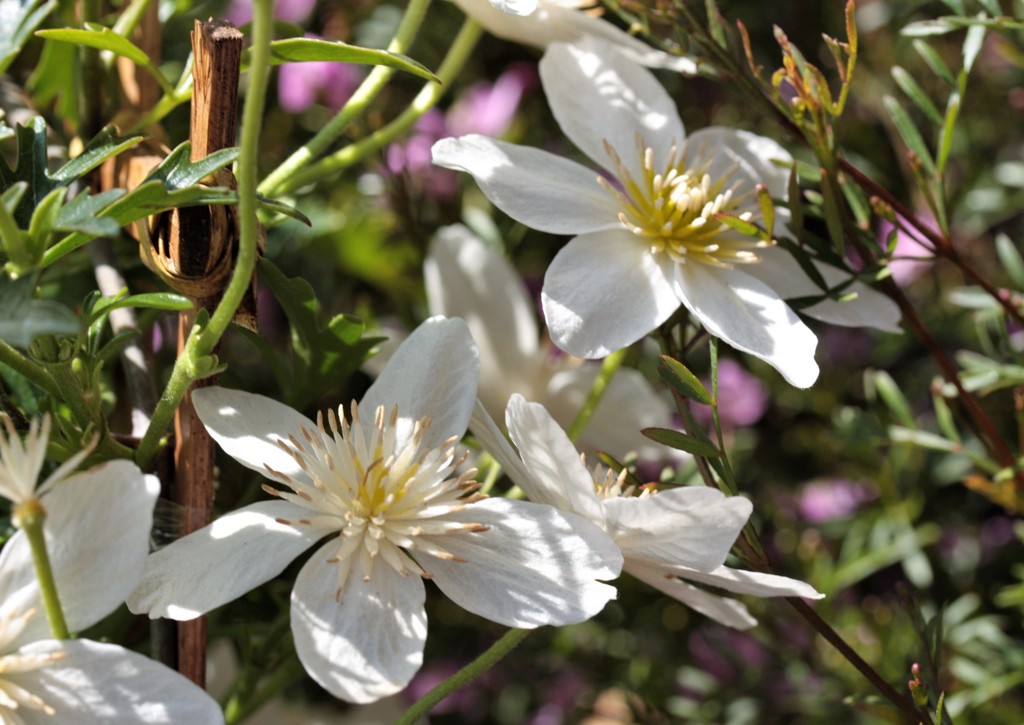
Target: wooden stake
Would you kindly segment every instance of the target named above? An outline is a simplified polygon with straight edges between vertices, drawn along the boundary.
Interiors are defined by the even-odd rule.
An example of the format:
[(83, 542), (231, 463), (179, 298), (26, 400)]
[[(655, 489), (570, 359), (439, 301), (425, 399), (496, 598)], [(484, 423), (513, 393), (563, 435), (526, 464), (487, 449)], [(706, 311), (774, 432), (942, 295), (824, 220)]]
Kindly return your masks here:
[[(220, 149), (235, 145), (237, 92), (243, 37), (231, 24), (211, 20), (204, 23), (197, 20), (192, 35), (194, 61), (190, 135), (192, 144), (191, 161), (197, 161)], [(189, 390), (175, 415), (175, 499), (183, 513), (183, 536), (210, 523), (214, 489), (214, 444), (195, 412)], [(237, 234), (233, 211), (223, 207), (197, 207), (179, 210), (172, 218), (168, 250), (180, 271), (189, 276), (202, 276), (213, 249), (236, 244)], [(205, 687), (206, 651), (206, 617), (178, 624), (178, 670), (199, 686)], [(194, 323), (197, 310), (215, 305), (219, 290), (194, 300), (195, 309), (179, 315), (179, 354)], [(195, 384), (193, 388), (216, 384), (216, 378), (208, 378)]]

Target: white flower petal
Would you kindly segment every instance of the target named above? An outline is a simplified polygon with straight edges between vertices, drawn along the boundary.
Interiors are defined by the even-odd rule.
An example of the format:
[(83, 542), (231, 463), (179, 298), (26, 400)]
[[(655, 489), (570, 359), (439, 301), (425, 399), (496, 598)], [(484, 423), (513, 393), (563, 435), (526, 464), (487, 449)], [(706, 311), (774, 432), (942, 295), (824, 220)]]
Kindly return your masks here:
[(588, 37), (573, 45), (558, 43), (549, 47), (539, 65), (540, 73), (546, 96), (561, 130), (589, 157), (612, 172), (618, 167), (604, 147), (607, 142), (638, 179), (642, 168), (643, 150), (637, 144), (651, 148), (658, 163), (667, 158), (673, 146), (682, 146), (686, 134), (672, 99), (649, 71), (612, 50), (607, 43)]
[[(617, 372), (579, 438), (579, 448), (606, 452), (619, 459), (635, 451), (641, 460), (657, 460), (665, 458), (666, 450), (641, 434), (639, 430), (649, 427), (670, 427), (672, 419), (672, 411), (666, 399), (657, 392), (639, 370), (625, 367)], [(600, 365), (593, 363), (561, 370), (550, 378), (544, 403), (552, 417), (564, 428), (569, 426), (585, 401), (600, 370)]]
[[(731, 182), (742, 182), (735, 191), (736, 195), (753, 192), (757, 183), (763, 183), (773, 198), (785, 200), (788, 194), (789, 167), (771, 162), (775, 160), (791, 165), (793, 160), (789, 152), (773, 140), (744, 130), (721, 127), (707, 127), (694, 132), (686, 143), (686, 155), (688, 165), (698, 161), (710, 161), (708, 172), (712, 179), (729, 178)], [(752, 198), (750, 204), (757, 209), (757, 200)]]
[(395, 569), (382, 563), (375, 566), (371, 580), (366, 583), (354, 572), (340, 592), (336, 564), (326, 561), (335, 554), (336, 547), (326, 546), (320, 548), (302, 568), (295, 583), (291, 599), (291, 624), (297, 653), (307, 673), (334, 696), (350, 702), (368, 703), (403, 689), (422, 664), (423, 652), (426, 636), (425, 589), (419, 575), (400, 575)]
[(681, 264), (676, 267), (675, 281), (679, 298), (709, 332), (735, 348), (763, 359), (774, 367), (795, 387), (806, 388), (813, 384), (819, 372), (814, 356), (817, 340), (814, 334), (769, 286), (741, 270), (713, 268), (698, 264)]
[(597, 183), (598, 173), (574, 162), (542, 150), (503, 142), (477, 135), (468, 135), (457, 138), (442, 139), (432, 146), (433, 162), (438, 165), (471, 174), (489, 200), (514, 219), (532, 228), (555, 234), (573, 234), (620, 226), (614, 199)]
[(757, 620), (752, 616), (744, 605), (738, 601), (713, 595), (678, 579), (663, 573), (654, 568), (628, 564), (627, 571), (632, 575), (671, 597), (685, 604), (696, 611), (726, 626), (741, 630), (749, 629), (757, 624)]
[(151, 659), (116, 645), (84, 640), (42, 640), (23, 647), (19, 654), (37, 654), (60, 653), (61, 657), (41, 668), (28, 672), (3, 676), (31, 691), (56, 711), (50, 716), (18, 710), (27, 723), (47, 723), (53, 725), (78, 725), (82, 723), (116, 723), (120, 725), (141, 725), (193, 723), (197, 725), (211, 725), (225, 721), (219, 704), (200, 688), (178, 673)]
[(764, 597), (799, 597), (811, 599), (823, 599), (824, 595), (805, 582), (782, 576), (737, 569), (721, 566), (711, 571), (701, 572), (685, 567), (673, 567), (672, 572), (682, 577), (734, 593)]
[(296, 557), (330, 531), (325, 528), (296, 523), (310, 514), (309, 510), (285, 501), (263, 501), (245, 507), (221, 517), (209, 525), (151, 554), (147, 560), (143, 579), (128, 600), (129, 609), (136, 613), (146, 613), (152, 618), (165, 617), (181, 621), (190, 620), (235, 599), (276, 576)]
[(533, 482), (529, 472), (517, 453), (513, 448), (486, 409), (482, 402), (478, 400), (470, 424), (470, 428), (475, 438), (482, 448), (490, 454), (498, 463), (511, 480), (526, 493), (533, 488)]
[[(844, 288), (843, 294), (856, 293), (856, 298), (845, 302), (827, 299), (801, 310), (804, 314), (829, 323), (849, 327), (868, 327), (892, 333), (901, 333), (900, 323), (902, 316), (899, 308), (892, 299), (858, 281)], [(761, 251), (762, 262), (748, 267), (745, 271), (761, 280), (788, 298), (807, 297), (822, 294), (822, 290), (807, 275), (788, 251), (779, 247)], [(815, 262), (815, 267), (830, 287), (838, 286), (850, 278), (846, 272), (827, 264)]]
[(437, 544), (465, 561), (450, 561), (418, 554), (417, 561), (447, 596), (467, 610), (510, 627), (531, 628), (548, 624), (558, 626), (580, 622), (597, 614), (616, 593), (615, 588), (594, 580), (615, 578), (621, 569), (621, 556), (618, 549), (598, 527), (581, 517), (539, 504), (491, 498), (471, 505), (448, 517), (456, 520), (489, 526), (484, 532), (437, 537)]
[(552, 340), (561, 349), (582, 358), (599, 358), (633, 343), (667, 320), (680, 305), (672, 280), (672, 263), (655, 258), (644, 244), (628, 231), (620, 229), (577, 236), (561, 249), (547, 270), (542, 293), (543, 310)]
[(538, 4), (538, 0), (489, 0), (491, 5), (495, 8), (506, 14), (516, 16), (527, 16), (533, 13), (537, 8)]
[(617, 51), (645, 65), (669, 69), (684, 73), (695, 73), (696, 64), (689, 58), (675, 56), (653, 49), (604, 20), (587, 14), (577, 9), (587, 0), (542, 0), (536, 3), (536, 9), (528, 15), (510, 15), (503, 12), (491, 2), (480, 0), (452, 0), (489, 32), (497, 37), (535, 47), (543, 48), (554, 42), (573, 42), (591, 34), (611, 42)]
[(607, 530), (628, 560), (640, 559), (661, 564), (688, 566), (703, 571), (709, 571), (721, 566), (752, 511), (752, 503), (744, 497), (726, 497), (715, 489), (694, 486), (675, 488), (659, 492), (649, 497), (621, 497), (609, 499), (604, 502), (608, 525)]
[(586, 13), (559, 7), (549, 7), (548, 11), (551, 19), (559, 28), (563, 36), (561, 40), (568, 42), (574, 42), (588, 36), (598, 38), (608, 44), (611, 49), (632, 61), (648, 67), (670, 70), (689, 75), (698, 73), (698, 66), (694, 59), (684, 56), (672, 55), (653, 48), (635, 37), (630, 35), (604, 19)]
[[(144, 476), (137, 466), (127, 460), (115, 460), (76, 475), (57, 484), (43, 499), (47, 512), (44, 530), (52, 569), (64, 610), (66, 622), (73, 632), (85, 629), (114, 611), (135, 588), (141, 577), (148, 552), (153, 510), (161, 486), (154, 476)], [(3, 609), (24, 612), (34, 607), (40, 614), (31, 619), (17, 641), (28, 642), (49, 636), (49, 626), (43, 610), (27, 538), (20, 530), (8, 542), (0, 555), (0, 592), (4, 593)]]
[(501, 415), (511, 392), (528, 390), (543, 363), (539, 348), (539, 334), (533, 304), (523, 281), (511, 264), (460, 224), (441, 229), (434, 240), (424, 264), (424, 274), (429, 308), (432, 314), (462, 318), (468, 326), (480, 353), (479, 396), (492, 414)]
[(414, 422), (428, 415), (433, 423), (423, 437), (425, 447), (437, 447), (453, 435), (461, 436), (466, 429), (475, 404), (479, 369), (479, 354), (464, 320), (433, 317), (423, 323), (398, 347), (377, 379), (359, 403), (363, 416), (372, 416), (377, 407), (383, 405), (389, 411), (397, 404), (399, 416), (396, 430), (399, 448), (412, 435)]
[(530, 486), (522, 489), (532, 501), (553, 506), (559, 510), (577, 513), (604, 528), (605, 516), (601, 502), (595, 492), (594, 480), (583, 464), (575, 447), (561, 428), (542, 405), (528, 402), (518, 394), (510, 398), (506, 412), (506, 426), (529, 472)]
[(301, 429), (316, 430), (316, 424), (286, 405), (261, 395), (214, 386), (198, 388), (192, 394), (192, 401), (199, 417), (212, 437), (225, 452), (241, 464), (264, 475), (268, 475), (267, 466), (287, 476), (308, 482), (308, 477), (299, 467), (292, 456), (285, 452), (277, 443), (282, 440), (287, 441), (289, 434), (302, 441)]

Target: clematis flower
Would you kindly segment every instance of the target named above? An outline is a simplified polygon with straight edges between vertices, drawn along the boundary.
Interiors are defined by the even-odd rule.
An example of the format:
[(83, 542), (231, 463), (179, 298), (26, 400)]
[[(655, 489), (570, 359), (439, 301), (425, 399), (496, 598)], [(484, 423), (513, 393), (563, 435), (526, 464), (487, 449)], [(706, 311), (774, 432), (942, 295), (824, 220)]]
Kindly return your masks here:
[[(119, 646), (83, 640), (53, 640), (44, 615), (31, 552), (25, 532), (18, 530), (0, 552), (0, 723), (71, 725), (86, 722), (147, 723), (223, 723), (221, 707), (200, 688), (169, 668)], [(89, 450), (74, 455), (40, 486), (35, 485), (44, 461), (50, 418), (34, 419), (23, 442), (5, 417), (6, 434), (0, 431), (0, 492), (14, 502), (15, 519), (21, 506), (32, 505), (46, 510), (43, 531), (51, 566), (69, 629), (81, 631), (110, 614), (135, 587), (142, 575), (159, 483), (155, 477), (145, 475), (130, 461), (113, 461), (81, 473), (70, 473)]]
[[(460, 224), (441, 229), (432, 243), (423, 267), (430, 313), (465, 319), (480, 351), (480, 378), (478, 396), (491, 416), (501, 418), (512, 392), (543, 403), (561, 425), (568, 426), (584, 403), (600, 367), (594, 364), (581, 364), (578, 359), (553, 355), (540, 344), (533, 303), (524, 283), (512, 265)], [(671, 408), (636, 369), (622, 369), (617, 373), (581, 436), (581, 445), (589, 449), (605, 451), (619, 458), (634, 450), (643, 459), (662, 459), (664, 450), (638, 432), (645, 427), (666, 427), (671, 421)]]
[(727, 555), (751, 513), (751, 501), (741, 497), (726, 497), (714, 488), (682, 487), (651, 493), (648, 488), (637, 497), (623, 489), (623, 480), (596, 468), (593, 476), (586, 468), (571, 442), (544, 407), (514, 394), (508, 404), (506, 422), (511, 439), (518, 449), (518, 456), (486, 413), (478, 407), (473, 419), (473, 433), (530, 499), (580, 514), (603, 528), (620, 548), (624, 558), (624, 571), (718, 622), (737, 629), (751, 628), (757, 622), (741, 602), (709, 593), (689, 581), (734, 593), (764, 597), (795, 596), (816, 599), (824, 596), (805, 583), (785, 577), (735, 569), (724, 565)]
[(586, 37), (596, 37), (608, 43), (611, 48), (634, 61), (651, 67), (664, 68), (687, 74), (697, 74), (697, 62), (688, 57), (673, 55), (654, 49), (610, 23), (579, 8), (589, 5), (589, 0), (453, 0), (464, 12), (492, 34), (500, 38), (543, 49), (556, 42), (574, 42)]
[[(809, 387), (819, 374), (814, 358), (816, 337), (781, 298), (821, 292), (786, 251), (734, 230), (719, 219), (720, 213), (760, 222), (756, 185), (762, 182), (774, 198), (786, 197), (788, 173), (770, 161), (792, 162), (788, 153), (772, 140), (741, 131), (711, 126), (687, 137), (672, 100), (649, 72), (590, 38), (576, 45), (552, 44), (539, 65), (542, 82), (557, 122), (575, 144), (611, 174), (607, 179), (577, 163), (546, 152), (473, 135), (439, 141), (433, 148), (434, 163), (472, 174), (488, 198), (517, 221), (544, 232), (576, 235), (557, 255), (546, 273), (542, 295), (545, 318), (555, 345), (578, 357), (597, 358), (633, 343), (669, 319), (681, 305), (714, 336), (773, 365), (794, 386)], [(826, 300), (806, 311), (834, 323), (872, 326), (898, 332), (899, 309), (888, 298), (856, 282), (846, 290), (859, 295), (854, 304)], [(830, 285), (849, 279), (842, 271), (822, 266), (821, 271)], [(785, 232), (782, 214), (777, 214), (776, 236)]]
[(263, 488), (279, 500), (249, 505), (151, 555), (142, 583), (129, 600), (131, 610), (185, 621), (230, 601), (279, 574), (298, 554), (325, 539), (299, 571), (291, 596), (291, 626), (298, 655), (309, 675), (336, 697), (355, 702), (369, 702), (402, 689), (421, 665), (426, 632), (424, 577), (428, 578), (461, 607), (507, 626), (527, 628), (575, 623), (595, 615), (615, 593), (614, 588), (595, 580), (615, 577), (621, 565), (620, 553), (600, 529), (579, 518), (542, 505), (476, 496), (472, 473), (456, 475), (455, 445), (465, 430), (475, 403), (478, 360), (468, 329), (463, 321), (431, 318), (402, 344), (358, 406), (353, 404), (351, 422), (332, 411), (313, 422), (285, 406), (261, 396), (213, 387), (194, 394), (195, 409), (217, 443), (240, 463), (267, 476), (276, 485)]
[[(40, 424), (34, 419), (24, 442), (19, 438), (6, 418), (7, 436), (0, 432), (0, 490), (5, 497), (14, 491), (12, 512), (16, 520), (20, 506), (30, 504), (46, 511), (43, 531), (54, 577), (57, 582), (67, 625), (71, 631), (79, 631), (93, 625), (117, 608), (134, 589), (141, 577), (148, 551), (153, 509), (160, 490), (157, 478), (144, 475), (132, 462), (124, 460), (111, 461), (83, 472), (71, 472), (89, 450), (74, 455), (36, 488), (35, 484), (43, 464), (50, 426), (48, 417)], [(0, 616), (10, 616), (11, 612), (23, 613), (43, 607), (26, 532), (19, 530), (7, 541), (0, 554)], [(37, 616), (23, 624), (16, 644), (42, 638), (50, 634), (45, 616)]]

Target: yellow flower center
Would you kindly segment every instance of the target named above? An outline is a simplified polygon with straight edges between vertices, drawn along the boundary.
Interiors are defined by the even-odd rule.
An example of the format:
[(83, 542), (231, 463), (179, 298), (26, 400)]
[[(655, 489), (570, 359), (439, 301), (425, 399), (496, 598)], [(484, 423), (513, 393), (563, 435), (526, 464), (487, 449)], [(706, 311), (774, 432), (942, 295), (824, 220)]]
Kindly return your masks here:
[(266, 467), (272, 478), (288, 486), (293, 492), (282, 491), (264, 484), (264, 491), (309, 509), (312, 515), (292, 523), (325, 526), (338, 530), (337, 549), (331, 561), (338, 565), (339, 594), (354, 563), (358, 562), (364, 582), (369, 580), (378, 557), (404, 575), (412, 572), (429, 579), (430, 574), (405, 551), (416, 551), (447, 560), (460, 560), (442, 547), (434, 537), (456, 533), (485, 531), (487, 526), (448, 519), (448, 515), (480, 499), (476, 492), (475, 469), (456, 476), (455, 471), (466, 457), (455, 458), (455, 436), (432, 448), (423, 441), (432, 423), (428, 417), (415, 422), (409, 435), (400, 435), (397, 407), (388, 416), (383, 405), (376, 409), (372, 425), (361, 418), (356, 403), (352, 403), (352, 423), (328, 410), (326, 426), (323, 414), (318, 415), (316, 430), (301, 429), (302, 442), (293, 436), (278, 444), (293, 458), (309, 480), (303, 481)]
[(617, 201), (623, 210), (617, 216), (624, 226), (649, 246), (652, 254), (666, 254), (676, 263), (693, 261), (723, 268), (760, 262), (760, 257), (752, 250), (772, 245), (764, 240), (742, 234), (722, 221), (722, 215), (734, 216), (743, 221), (755, 223), (761, 216), (746, 204), (752, 192), (739, 193), (742, 181), (730, 182), (731, 172), (713, 179), (708, 172), (711, 164), (706, 161), (688, 168), (686, 154), (673, 146), (664, 162), (657, 166), (652, 148), (645, 146), (638, 135), (637, 142), (643, 163), (639, 178), (635, 177), (609, 143), (605, 141), (605, 150), (614, 161), (621, 190), (599, 176), (598, 181)]

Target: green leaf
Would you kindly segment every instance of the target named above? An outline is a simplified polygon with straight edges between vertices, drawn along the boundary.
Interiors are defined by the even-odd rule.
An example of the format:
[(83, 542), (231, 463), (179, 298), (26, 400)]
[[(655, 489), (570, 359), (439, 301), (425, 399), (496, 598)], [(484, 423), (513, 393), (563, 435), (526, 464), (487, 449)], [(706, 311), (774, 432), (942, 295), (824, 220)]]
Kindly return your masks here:
[(1004, 270), (1018, 290), (1024, 290), (1024, 259), (1011, 240), (1005, 233), (1000, 232), (996, 235), (995, 242), (997, 254)]
[(291, 62), (341, 62), (371, 65), (382, 65), (413, 74), (430, 81), (440, 83), (438, 77), (422, 64), (402, 54), (350, 45), (343, 42), (309, 38), (288, 38), (271, 42), (271, 65), (278, 65)]
[(943, 122), (943, 118), (934, 104), (910, 73), (900, 66), (894, 66), (891, 70), (891, 74), (899, 87), (932, 122), (940, 126)]
[(913, 40), (913, 46), (918, 53), (933, 72), (951, 87), (956, 87), (956, 82), (952, 73), (939, 54), (932, 46), (920, 39)]
[(908, 429), (916, 429), (916, 423), (909, 404), (907, 400), (892, 377), (886, 371), (878, 370), (868, 374), (867, 381), (900, 423)]
[(63, 42), (112, 52), (116, 55), (124, 57), (141, 66), (147, 66), (152, 63), (146, 53), (136, 46), (128, 39), (103, 26), (92, 23), (86, 23), (86, 29), (71, 28), (53, 29), (38, 31), (36, 35), (43, 38), (59, 42)]
[(14, 212), (15, 218), (21, 228), (27, 229), (35, 209), (54, 189), (68, 185), (87, 174), (109, 158), (140, 142), (142, 137), (123, 139), (116, 137), (113, 127), (106, 128), (90, 141), (80, 155), (67, 163), (51, 176), (48, 171), (45, 121), (39, 116), (32, 120), (31, 125), (16, 127), (17, 151), (14, 168), (9, 167), (4, 159), (0, 156), (0, 191), (4, 191), (12, 185), (22, 181), (27, 183), (27, 192)]
[(120, 228), (116, 221), (110, 218), (99, 216), (104, 209), (125, 194), (125, 189), (112, 189), (95, 195), (86, 190), (80, 193), (73, 199), (61, 208), (55, 223), (55, 229), (67, 232), (80, 232), (97, 236), (113, 236), (117, 234)]
[(167, 189), (171, 191), (193, 186), (211, 174), (237, 160), (240, 148), (234, 147), (219, 150), (195, 162), (190, 161), (191, 147), (190, 142), (183, 142), (170, 153), (145, 179), (143, 183), (156, 180), (163, 182)]
[(193, 305), (189, 298), (173, 293), (161, 292), (159, 293), (145, 293), (115, 297), (105, 297), (98, 300), (92, 309), (93, 319), (119, 308), (144, 308), (171, 311), (184, 311), (192, 309)]
[(267, 211), (286, 216), (301, 222), (309, 227), (313, 226), (312, 221), (304, 214), (293, 207), (278, 200), (268, 198), (258, 194), (257, 199), (259, 208)]
[(699, 439), (681, 432), (669, 429), (653, 427), (641, 430), (642, 434), (648, 438), (664, 445), (696, 455), (706, 457), (720, 457), (722, 454), (714, 444)]
[(33, 264), (37, 263), (54, 229), (55, 222), (68, 190), (63, 186), (54, 189), (41, 200), (34, 210), (28, 231), (27, 241)]
[(144, 136), (135, 136), (124, 138), (118, 136), (116, 127), (108, 126), (103, 129), (88, 143), (80, 154), (57, 170), (51, 177), (60, 184), (68, 184), (84, 176), (99, 166), (108, 159), (118, 155), (124, 151), (135, 146), (143, 140)]
[(940, 173), (944, 172), (952, 146), (953, 134), (959, 115), (961, 96), (958, 91), (952, 91), (947, 102), (946, 111), (939, 137), (937, 159), (936, 163)]
[(985, 25), (972, 25), (967, 31), (962, 51), (963, 59), (963, 72), (969, 74), (982, 48), (986, 31)]
[(27, 348), (36, 337), (42, 335), (59, 335), (66, 336), (77, 335), (81, 328), (80, 320), (74, 312), (60, 303), (50, 300), (41, 300), (32, 298), (38, 279), (38, 274), (30, 274), (13, 281), (0, 280), (0, 310), (4, 311), (0, 319), (0, 338), (15, 347)]
[(915, 22), (907, 25), (900, 31), (901, 35), (908, 37), (922, 37), (946, 34), (956, 29), (958, 25), (950, 22), (950, 18), (940, 18), (936, 19)]
[(284, 310), (292, 328), (292, 344), (295, 355), (296, 368), (285, 381), (291, 387), (285, 393), (294, 405), (301, 406), (341, 383), (363, 363), (370, 349), (383, 338), (365, 337), (365, 324), (357, 318), (349, 315), (336, 315), (324, 324), (321, 306), (311, 286), (303, 278), (289, 278), (265, 258), (260, 260), (260, 278), (272, 291)]
[(882, 100), (898, 132), (909, 149), (922, 163), (927, 171), (934, 175), (938, 174), (936, 166), (924, 140), (910, 118), (897, 99), (887, 94)]
[(709, 405), (713, 404), (713, 398), (701, 381), (681, 362), (667, 355), (660, 356), (659, 376), (675, 390), (686, 397), (702, 404)]
[(32, 33), (57, 6), (56, 0), (50, 0), (42, 4), (39, 0), (0, 0), (0, 58), (0, 75), (2, 75), (16, 57)]
[(714, 40), (721, 48), (728, 49), (728, 44), (723, 25), (723, 20), (718, 6), (716, 0), (705, 0), (706, 12), (708, 19), (708, 29), (711, 36)]

